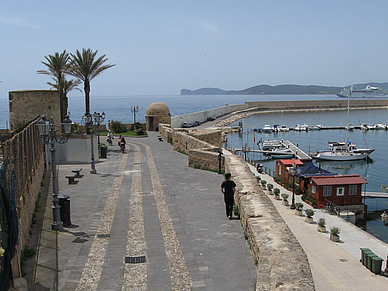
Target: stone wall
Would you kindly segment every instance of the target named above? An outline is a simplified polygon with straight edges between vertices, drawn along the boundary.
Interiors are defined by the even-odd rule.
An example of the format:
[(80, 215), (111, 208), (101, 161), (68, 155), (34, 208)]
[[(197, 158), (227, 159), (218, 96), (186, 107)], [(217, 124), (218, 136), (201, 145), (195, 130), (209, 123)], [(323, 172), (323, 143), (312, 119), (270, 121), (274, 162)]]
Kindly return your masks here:
[(171, 129), (171, 125), (169, 124), (159, 124), (159, 131), (164, 140), (169, 143), (172, 143), (172, 134), (173, 130)]
[(243, 158), (235, 155), (225, 155), (225, 171), (231, 173), (233, 178), (237, 185), (235, 200), (239, 208), (242, 225), (247, 235), (249, 243), (251, 247), (252, 255), (257, 265), (257, 286), (256, 290), (314, 290), (314, 284), (312, 275), (307, 256), (299, 243), (288, 227), (282, 219), (272, 203), (262, 190)]
[[(188, 161), (190, 167), (208, 169), (217, 171), (219, 168), (219, 149), (217, 148), (209, 148), (205, 149), (195, 149), (189, 150)], [(224, 159), (222, 155), (221, 158), (221, 170), (224, 170), (225, 166), (224, 163)]]
[[(345, 98), (341, 98), (334, 100), (305, 100), (283, 101), (256, 101), (244, 102), (250, 108), (255, 108), (258, 110), (287, 110), (304, 109), (308, 110), (315, 109), (328, 109), (339, 108), (345, 109), (348, 105), (348, 100)], [(369, 99), (351, 99), (349, 108), (358, 108), (381, 107), (388, 106), (388, 100), (386, 99), (373, 100)]]
[(34, 120), (38, 116), (45, 115), (49, 119), (52, 115), (54, 125), (60, 127), (61, 123), (60, 116), (60, 105), (58, 91), (54, 90), (22, 90), (18, 91), (9, 91), (9, 114), (10, 130), (12, 131), (16, 130), (17, 125), (23, 123), (27, 124), (29, 121)]
[[(19, 262), (17, 258), (20, 257), (21, 251), (28, 242), (30, 227), (33, 213), (35, 209), (35, 202), (41, 187), (41, 183), (45, 169), (44, 159), (45, 159), (43, 142), (39, 135), (36, 123), (37, 119), (35, 119), (23, 129), (18, 132), (10, 139), (2, 143), (3, 157), (8, 160), (6, 179), (9, 191), (11, 188), (11, 183), (12, 173), (14, 173), (14, 187), (16, 203), (16, 207), (18, 215), (19, 237), (19, 243), (17, 247), (18, 254), (13, 261), (14, 270), (20, 270), (18, 267)], [(14, 276), (18, 277), (18, 272), (14, 272)]]

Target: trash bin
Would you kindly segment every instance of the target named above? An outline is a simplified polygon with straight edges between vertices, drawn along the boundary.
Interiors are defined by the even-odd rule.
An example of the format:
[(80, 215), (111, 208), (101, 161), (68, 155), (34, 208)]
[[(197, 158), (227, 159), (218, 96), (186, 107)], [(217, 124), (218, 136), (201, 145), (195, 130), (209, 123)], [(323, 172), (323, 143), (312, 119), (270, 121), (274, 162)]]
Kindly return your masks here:
[(375, 257), (370, 258), (372, 259), (372, 263), (371, 270), (374, 274), (379, 275), (381, 272), (382, 265), (383, 259), (377, 256)]
[(366, 251), (370, 251), (370, 249), (368, 248), (360, 248), (361, 252), (361, 258), (360, 260), (363, 265), (365, 265), (365, 255), (366, 257), (365, 253)]
[(107, 147), (101, 147), (100, 150), (100, 158), (107, 158)]
[(60, 218), (62, 222), (64, 227), (71, 225), (70, 214), (70, 196), (65, 195), (62, 195), (58, 196), (60, 208)]
[(367, 267), (371, 272), (372, 270), (372, 258), (377, 257), (379, 257), (376, 254), (372, 253), (367, 253), (367, 258), (368, 256), (367, 263)]
[(365, 250), (363, 256), (363, 262), (364, 266), (368, 267), (368, 255), (371, 254), (375, 254), (370, 250)]

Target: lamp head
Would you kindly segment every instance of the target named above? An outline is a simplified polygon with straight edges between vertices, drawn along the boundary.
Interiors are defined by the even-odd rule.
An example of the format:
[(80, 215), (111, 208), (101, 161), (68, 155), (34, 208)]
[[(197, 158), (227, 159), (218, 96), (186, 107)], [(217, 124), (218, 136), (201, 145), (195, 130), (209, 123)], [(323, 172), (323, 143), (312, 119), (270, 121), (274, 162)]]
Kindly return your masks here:
[(47, 120), (45, 115), (43, 115), (40, 120), (36, 123), (37, 126), (39, 131), (39, 135), (42, 136), (47, 136), (49, 132), (50, 125), (48, 120)]
[(71, 127), (73, 123), (72, 122), (69, 117), (69, 115), (66, 115), (65, 119), (63, 120), (62, 125), (65, 135), (70, 135), (71, 131)]

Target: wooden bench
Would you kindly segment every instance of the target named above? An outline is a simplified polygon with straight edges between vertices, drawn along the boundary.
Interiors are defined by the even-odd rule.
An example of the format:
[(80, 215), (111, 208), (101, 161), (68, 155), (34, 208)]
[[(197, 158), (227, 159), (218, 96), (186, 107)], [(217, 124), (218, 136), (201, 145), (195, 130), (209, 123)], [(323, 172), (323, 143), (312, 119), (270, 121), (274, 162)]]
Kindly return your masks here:
[(74, 184), (76, 183), (74, 179), (75, 178), (77, 177), (77, 173), (72, 172), (70, 173), (69, 173), (65, 176), (68, 180), (68, 184)]
[(76, 173), (77, 175), (76, 176), (77, 178), (80, 177), (80, 173), (82, 170), (82, 168), (75, 168), (71, 170), (72, 173)]

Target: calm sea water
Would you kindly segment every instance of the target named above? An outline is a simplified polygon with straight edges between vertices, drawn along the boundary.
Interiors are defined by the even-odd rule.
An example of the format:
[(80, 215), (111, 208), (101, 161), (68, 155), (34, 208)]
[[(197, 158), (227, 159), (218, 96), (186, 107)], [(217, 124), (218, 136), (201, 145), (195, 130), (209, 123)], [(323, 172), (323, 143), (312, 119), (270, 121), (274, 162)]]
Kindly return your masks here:
[[(145, 122), (145, 115), (147, 107), (154, 102), (164, 102), (169, 108), (172, 116), (180, 115), (218, 107), (228, 104), (241, 104), (246, 101), (291, 100), (331, 100), (339, 98), (334, 95), (242, 95), (191, 96), (172, 95), (168, 96), (111, 96), (107, 97), (91, 96), (91, 112), (106, 113), (105, 125), (108, 120), (116, 120), (125, 123), (132, 123), (134, 117), (130, 110), (130, 106), (139, 106), (139, 111), (136, 115), (136, 121)], [(258, 134), (253, 132), (254, 128), (262, 127), (266, 124), (272, 125), (277, 124), (290, 126), (306, 123), (310, 125), (321, 124), (325, 126), (334, 125), (345, 125), (347, 121), (346, 111), (332, 111), (334, 112), (269, 114), (257, 115), (242, 120), (245, 129), (242, 134), (229, 134), (229, 147), (239, 148), (246, 143), (253, 149), (258, 149), (256, 143), (260, 138), (267, 139), (287, 139), (298, 145), (307, 152), (326, 148), (328, 140), (346, 140), (346, 131), (342, 130), (325, 131), (291, 132), (283, 134), (274, 135)], [(322, 167), (330, 171), (345, 174), (359, 174), (368, 181), (364, 191), (379, 192), (382, 184), (388, 185), (388, 158), (386, 153), (388, 138), (388, 131), (368, 131), (364, 135), (358, 130), (354, 130), (349, 137), (359, 148), (367, 145), (376, 149), (369, 162), (348, 162), (336, 163), (330, 162), (322, 163)], [(388, 110), (359, 110), (350, 112), (350, 122), (356, 125), (363, 123), (388, 123)], [(70, 118), (79, 124), (85, 111), (84, 96), (69, 97), (69, 106)], [(388, 228), (384, 226), (376, 214), (376, 220), (367, 222), (367, 231), (384, 241), (388, 242)], [(0, 129), (8, 128), (8, 101), (5, 97), (0, 102)], [(369, 210), (375, 210), (388, 209), (388, 199), (366, 199)], [(272, 160), (267, 160), (259, 154), (250, 154), (251, 158), (259, 160), (268, 168), (274, 170), (276, 163)]]
[[(277, 113), (255, 115), (242, 120), (244, 130), (240, 133), (233, 133), (228, 135), (228, 148), (241, 148), (246, 143), (252, 149), (258, 149), (257, 143), (260, 139), (265, 140), (281, 139), (288, 140), (297, 145), (307, 153), (318, 150), (327, 149), (328, 141), (345, 141), (347, 135), (346, 130), (328, 130), (301, 132), (291, 131), (287, 133), (271, 134), (267, 134), (254, 132), (253, 128), (261, 128), (266, 124), (273, 125), (278, 124), (292, 127), (296, 125), (305, 123), (311, 126), (319, 124), (326, 126), (344, 125), (347, 124), (347, 111), (332, 111), (328, 112), (323, 112), (285, 113), (281, 114)], [(364, 132), (359, 130), (355, 130), (349, 133), (348, 139), (355, 143), (360, 148), (367, 147), (371, 147), (375, 149), (368, 161), (331, 162), (327, 161), (321, 161), (321, 167), (334, 173), (347, 174), (358, 174), (364, 178), (369, 183), (364, 186), (363, 191), (372, 192), (381, 192), (381, 184), (388, 185), (388, 157), (387, 153), (388, 131), (382, 130), (371, 130)], [(367, 221), (367, 231), (382, 240), (388, 243), (388, 228), (384, 226), (381, 220), (381, 210), (388, 210), (388, 199), (377, 199), (365, 199), (369, 211), (378, 211), (370, 216), (375, 219)], [(388, 123), (388, 110), (371, 110), (351, 110), (349, 118), (350, 122), (354, 125), (359, 125), (362, 123)], [(252, 159), (260, 161), (267, 169), (275, 170), (275, 160), (266, 158), (263, 154), (250, 152), (247, 156)], [(318, 161), (313, 162), (319, 167)], [(237, 126), (238, 122), (231, 124)]]

